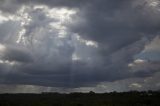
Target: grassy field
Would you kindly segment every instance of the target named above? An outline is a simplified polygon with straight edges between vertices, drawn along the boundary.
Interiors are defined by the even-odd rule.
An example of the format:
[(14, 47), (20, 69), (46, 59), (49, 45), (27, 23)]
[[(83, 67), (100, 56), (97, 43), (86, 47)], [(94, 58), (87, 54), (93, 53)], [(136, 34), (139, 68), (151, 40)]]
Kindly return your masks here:
[(129, 92), (117, 93), (117, 92), (98, 94), (93, 92), (85, 93), (73, 93), (67, 94), (51, 93), (33, 94), (0, 94), (0, 106), (160, 106), (160, 92), (155, 92), (151, 91), (145, 92), (141, 92), (131, 91), (133, 92)]

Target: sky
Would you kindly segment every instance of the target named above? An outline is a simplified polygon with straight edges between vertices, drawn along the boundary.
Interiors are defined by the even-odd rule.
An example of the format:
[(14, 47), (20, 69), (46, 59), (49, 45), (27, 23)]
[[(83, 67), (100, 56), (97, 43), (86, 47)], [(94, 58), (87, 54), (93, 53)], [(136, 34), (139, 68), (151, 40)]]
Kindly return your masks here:
[(160, 90), (160, 20), (160, 0), (0, 0), (0, 93), (29, 93), (52, 92), (86, 92), (90, 91), (99, 92), (109, 92), (116, 91), (120, 92), (125, 91), (136, 90), (140, 91), (147, 90)]

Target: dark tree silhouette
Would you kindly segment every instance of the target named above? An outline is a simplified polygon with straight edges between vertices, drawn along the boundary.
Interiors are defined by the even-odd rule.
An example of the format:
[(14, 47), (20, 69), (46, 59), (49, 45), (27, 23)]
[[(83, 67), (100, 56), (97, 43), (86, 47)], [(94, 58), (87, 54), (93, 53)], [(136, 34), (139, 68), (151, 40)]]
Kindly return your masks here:
[(88, 92), (90, 93), (76, 93), (64, 94), (47, 92), (40, 94), (0, 94), (0, 106), (160, 106), (160, 92), (158, 91), (146, 91), (140, 92), (136, 91), (124, 92), (119, 93), (115, 92), (107, 93), (99, 94), (101, 93), (96, 93), (92, 91)]

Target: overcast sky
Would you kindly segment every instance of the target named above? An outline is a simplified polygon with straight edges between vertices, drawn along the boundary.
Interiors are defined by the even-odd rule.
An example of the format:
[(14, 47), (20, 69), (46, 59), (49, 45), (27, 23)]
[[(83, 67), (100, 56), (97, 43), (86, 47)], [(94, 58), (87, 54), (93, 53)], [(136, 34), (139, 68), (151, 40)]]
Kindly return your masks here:
[(119, 91), (140, 90), (160, 90), (160, 0), (0, 0), (0, 93), (9, 92), (13, 93), (18, 92), (52, 92), (86, 92), (90, 91), (101, 92)]

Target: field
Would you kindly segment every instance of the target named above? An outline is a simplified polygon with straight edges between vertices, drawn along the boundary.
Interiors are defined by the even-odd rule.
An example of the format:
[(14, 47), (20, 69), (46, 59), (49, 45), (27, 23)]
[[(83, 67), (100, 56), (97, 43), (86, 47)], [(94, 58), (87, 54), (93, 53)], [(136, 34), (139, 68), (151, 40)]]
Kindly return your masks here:
[(143, 92), (131, 91), (133, 92), (127, 92), (119, 93), (115, 92), (107, 93), (100, 94), (92, 92), (86, 93), (73, 93), (67, 94), (53, 93), (49, 93), (33, 94), (0, 94), (0, 106), (160, 106), (160, 92), (155, 92), (151, 91)]

